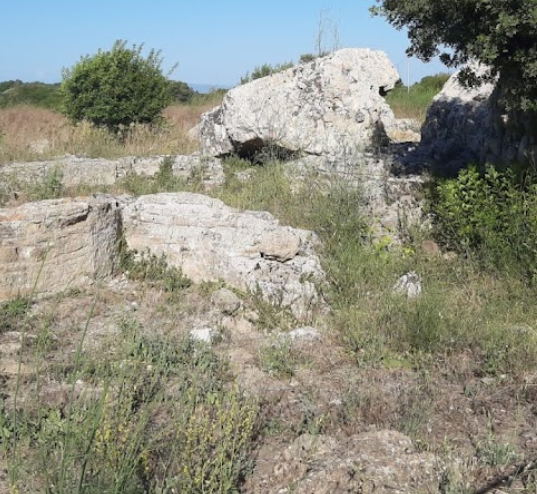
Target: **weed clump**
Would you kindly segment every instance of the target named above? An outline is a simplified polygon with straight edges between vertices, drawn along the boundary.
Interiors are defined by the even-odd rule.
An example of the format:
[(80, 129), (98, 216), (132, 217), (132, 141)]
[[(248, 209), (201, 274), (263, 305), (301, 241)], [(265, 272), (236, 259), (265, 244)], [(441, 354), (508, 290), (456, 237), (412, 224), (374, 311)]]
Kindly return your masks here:
[(217, 357), (209, 347), (186, 338), (169, 337), (155, 334), (148, 335), (135, 319), (123, 319), (112, 346), (106, 342), (98, 355), (83, 353), (81, 343), (66, 377), (69, 382), (67, 401), (62, 408), (44, 404), (36, 405), (45, 376), (37, 375), (36, 397), (26, 397), (16, 409), (11, 402), (0, 401), (0, 453), (7, 465), (11, 489), (65, 493), (110, 493), (189, 492), (234, 493), (250, 465), (248, 459), (256, 426), (257, 406), (255, 400), (245, 397), (236, 386), (229, 386), (225, 362)]

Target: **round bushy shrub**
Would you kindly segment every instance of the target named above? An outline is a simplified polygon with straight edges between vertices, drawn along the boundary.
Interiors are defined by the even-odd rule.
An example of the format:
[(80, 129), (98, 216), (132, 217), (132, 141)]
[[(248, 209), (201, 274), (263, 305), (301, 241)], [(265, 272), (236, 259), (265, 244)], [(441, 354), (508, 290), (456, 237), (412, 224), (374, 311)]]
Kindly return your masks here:
[(100, 51), (93, 56), (84, 56), (73, 68), (64, 70), (61, 90), (63, 111), (73, 121), (88, 121), (96, 125), (116, 129), (136, 123), (153, 123), (159, 119), (163, 109), (172, 101), (170, 86), (161, 69), (162, 59), (159, 51), (151, 50), (146, 58), (142, 56), (142, 46), (127, 47), (125, 41), (116, 41), (111, 51)]

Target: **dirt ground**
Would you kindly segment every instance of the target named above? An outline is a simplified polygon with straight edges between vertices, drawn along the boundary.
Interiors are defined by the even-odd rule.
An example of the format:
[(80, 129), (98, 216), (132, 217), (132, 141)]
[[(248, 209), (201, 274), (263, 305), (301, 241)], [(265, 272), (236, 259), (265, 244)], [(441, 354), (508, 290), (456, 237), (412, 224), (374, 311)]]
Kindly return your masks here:
[[(21, 334), (10, 330), (0, 334), (0, 375), (3, 399), (7, 402), (12, 399), (18, 375), (22, 384), (19, 400), (31, 389), (37, 365), (41, 371), (55, 366), (68, 365), (79, 342), (81, 328), (88, 324), (84, 351), (90, 352), (104, 341), (112, 341), (120, 318), (133, 317), (149, 332), (187, 332), (196, 327), (219, 324), (222, 338), (212, 345), (218, 354), (229, 360), (231, 371), (246, 393), (256, 396), (261, 404), (261, 424), (253, 471), (244, 486), (244, 493), (289, 492), (313, 468), (314, 460), (301, 469), (289, 470), (282, 467), (291, 460), (284, 454), (300, 436), (315, 437), (343, 446), (351, 437), (364, 433), (387, 430), (398, 431), (411, 438), (416, 452), (433, 454), (437, 460), (438, 485), (449, 475), (457, 477), (469, 488), (467, 492), (535, 492), (534, 473), (528, 468), (514, 476), (510, 485), (498, 481), (516, 473), (518, 465), (528, 465), (537, 455), (537, 375), (522, 376), (515, 380), (509, 376), (490, 377), (476, 374), (472, 354), (468, 352), (420, 369), (410, 369), (395, 363), (378, 368), (360, 364), (360, 357), (348, 353), (328, 327), (316, 327), (319, 333), (316, 337), (293, 340), (287, 357), (285, 374), (271, 371), (260, 359), (260, 350), (274, 344), (280, 337), (274, 328), (259, 328), (249, 308), (245, 306), (234, 316), (220, 314), (203, 295), (194, 290), (187, 292), (180, 303), (170, 303), (163, 292), (120, 278), (104, 286), (66, 296), (40, 300), (33, 305), (31, 314), (50, 319), (52, 345), (44, 361), (37, 363), (21, 356)], [(61, 408), (67, 399), (64, 384), (49, 381), (42, 399)], [(7, 473), (0, 468), (0, 493), (7, 492)], [(28, 334), (26, 340), (30, 341), (38, 335)]]

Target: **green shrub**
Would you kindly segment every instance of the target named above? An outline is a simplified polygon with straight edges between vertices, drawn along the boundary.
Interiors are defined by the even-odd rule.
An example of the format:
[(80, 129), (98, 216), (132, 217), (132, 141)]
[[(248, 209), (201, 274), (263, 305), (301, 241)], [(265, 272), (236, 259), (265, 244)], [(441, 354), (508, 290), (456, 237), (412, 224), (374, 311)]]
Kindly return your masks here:
[(194, 106), (200, 106), (209, 105), (214, 107), (220, 105), (228, 90), (224, 88), (215, 88), (207, 93), (203, 93), (195, 92), (194, 96), (189, 100), (189, 103)]
[(299, 56), (299, 63), (302, 64), (308, 63), (314, 61), (319, 56), (310, 53), (306, 53)]
[(245, 76), (241, 78), (240, 83), (242, 85), (253, 81), (254, 80), (278, 73), (293, 67), (295, 63), (291, 62), (284, 62), (286, 63), (277, 64), (273, 66), (269, 64), (264, 64), (260, 66), (255, 67), (251, 74), (248, 71)]
[(136, 123), (156, 123), (163, 110), (172, 100), (169, 81), (163, 74), (161, 69), (162, 59), (159, 51), (151, 50), (145, 59), (141, 53), (143, 46), (126, 47), (126, 41), (116, 41), (111, 51), (99, 51), (96, 55), (83, 57), (72, 69), (64, 70), (61, 88), (64, 113), (74, 121), (86, 120), (96, 125), (116, 129)]
[(502, 270), (513, 270), (534, 279), (537, 274), (537, 183), (527, 174), (522, 180), (511, 168), (501, 173), (490, 166), (482, 174), (474, 167), (461, 171), (457, 179), (442, 181), (433, 188), (430, 204), (430, 208), (434, 218), (436, 237), (446, 245), (460, 252), (475, 256), (482, 264)]
[(180, 292), (191, 285), (191, 281), (183, 274), (181, 269), (168, 264), (164, 255), (159, 257), (147, 252), (142, 253), (126, 250), (126, 246), (122, 245), (120, 266), (122, 270), (126, 271), (131, 279), (146, 282), (152, 285), (160, 288), (164, 291), (171, 294)]
[(168, 82), (170, 89), (171, 96), (174, 102), (186, 103), (191, 102), (194, 97), (199, 94), (195, 91), (186, 83), (181, 81), (169, 80)]
[(0, 93), (2, 93), (18, 85), (20, 85), (24, 84), (21, 80), (17, 79), (18, 80), (11, 80), (0, 82)]
[(423, 77), (418, 84), (420, 86), (424, 89), (430, 89), (439, 92), (443, 87), (450, 77), (450, 74), (444, 73), (438, 73), (438, 74), (430, 76)]

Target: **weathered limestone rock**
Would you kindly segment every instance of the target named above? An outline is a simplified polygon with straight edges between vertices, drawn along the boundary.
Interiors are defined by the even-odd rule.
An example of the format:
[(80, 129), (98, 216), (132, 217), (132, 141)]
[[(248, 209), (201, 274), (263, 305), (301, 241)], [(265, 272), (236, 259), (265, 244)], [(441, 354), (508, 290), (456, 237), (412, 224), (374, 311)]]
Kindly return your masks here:
[(383, 430), (376, 432), (367, 432), (351, 436), (342, 441), (328, 436), (303, 434), (296, 439), (292, 445), (275, 459), (273, 473), (270, 479), (266, 479), (266, 484), (271, 485), (273, 492), (285, 492), (284, 487), (292, 483), (295, 487), (293, 491), (300, 494), (340, 494), (354, 492), (381, 494), (413, 494), (418, 492), (439, 493), (440, 472), (438, 459), (432, 453), (418, 453), (408, 437), (396, 431)]
[(12, 298), (18, 295), (31, 294), (54, 294), (69, 288), (80, 288), (112, 275), (117, 266), (118, 257), (117, 252), (119, 229), (119, 204), (112, 198), (104, 199), (70, 199), (52, 200), (30, 203), (14, 208), (0, 210), (0, 300)]
[(420, 129), (421, 125), (418, 121), (410, 118), (401, 118), (399, 119), (394, 119), (393, 121), (385, 123), (385, 128), (387, 135), (391, 142), (399, 143), (400, 142), (418, 142), (421, 140)]
[[(158, 173), (165, 156), (147, 157), (126, 157), (115, 160), (93, 159), (75, 156), (65, 156), (65, 157), (53, 160), (25, 163), (14, 163), (0, 167), (0, 179), (7, 181), (11, 180), (19, 184), (41, 181), (52, 174), (57, 173), (63, 185), (69, 187), (83, 185), (93, 186), (104, 185), (112, 185), (132, 173), (139, 175), (153, 176)], [(172, 171), (173, 175), (187, 180), (196, 174), (200, 174), (207, 188), (223, 183), (224, 178), (221, 160), (210, 157), (194, 154), (189, 156), (172, 156)]]
[(378, 236), (388, 235), (398, 242), (398, 235), (407, 225), (422, 223), (422, 205), (419, 198), (425, 179), (419, 174), (394, 175), (391, 170), (396, 158), (388, 153), (357, 152), (344, 157), (308, 156), (287, 163), (286, 170), (295, 182), (312, 180), (327, 191), (334, 187), (346, 187), (359, 189), (363, 200), (357, 207), (357, 214), (367, 214), (371, 221), (372, 232)]
[(195, 282), (223, 280), (231, 286), (242, 290), (259, 291), (265, 299), (290, 307), (298, 317), (304, 316), (312, 305), (320, 302), (312, 278), (322, 279), (323, 275), (319, 260), (313, 250), (314, 237), (311, 232), (280, 225), (271, 214), (264, 212), (242, 211), (226, 206), (219, 200), (196, 194), (179, 193), (143, 196), (133, 200), (125, 206), (123, 213), (124, 235), (128, 248), (140, 251), (148, 251), (158, 256), (164, 254), (171, 265), (181, 267), (185, 275)]
[[(446, 167), (460, 168), (472, 161), (484, 162), (488, 160), (497, 161), (502, 153), (502, 130), (498, 116), (491, 103), (491, 99), (494, 89), (494, 83), (487, 83), (477, 88), (466, 88), (459, 82), (458, 73), (451, 76), (440, 93), (435, 97), (427, 113), (426, 120), (422, 128), (421, 146), (426, 148), (430, 159), (437, 162), (444, 162)], [(476, 67), (478, 73), (483, 74), (485, 69)]]
[(344, 49), (273, 75), (259, 79), (233, 89), (227, 93), (221, 106), (203, 115), (199, 131), (202, 153), (214, 156), (222, 156), (235, 152), (241, 155), (249, 155), (269, 146), (291, 153), (298, 152), (317, 155), (338, 155), (347, 148), (360, 148), (374, 146), (384, 134), (383, 127), (394, 120), (393, 113), (381, 95), (392, 89), (399, 77), (397, 71), (383, 52), (366, 49)]
[[(533, 124), (523, 116), (505, 115), (497, 105), (496, 83), (490, 81), (476, 88), (466, 88), (459, 82), (457, 73), (451, 76), (440, 93), (435, 98), (428, 111), (426, 120), (422, 128), (422, 138), (421, 142), (422, 152), (428, 155), (429, 160), (448, 170), (457, 170), (471, 163), (531, 162), (537, 155), (537, 143)], [(471, 66), (478, 75), (485, 73), (486, 67), (475, 65)]]
[(409, 298), (413, 298), (419, 296), (422, 292), (422, 280), (420, 275), (413, 271), (411, 271), (400, 277), (397, 281), (392, 288), (392, 292), (407, 296)]
[(211, 301), (214, 306), (220, 311), (224, 314), (229, 315), (233, 315), (239, 310), (241, 306), (241, 302), (237, 295), (230, 290), (225, 288), (221, 288), (213, 293), (211, 297)]

